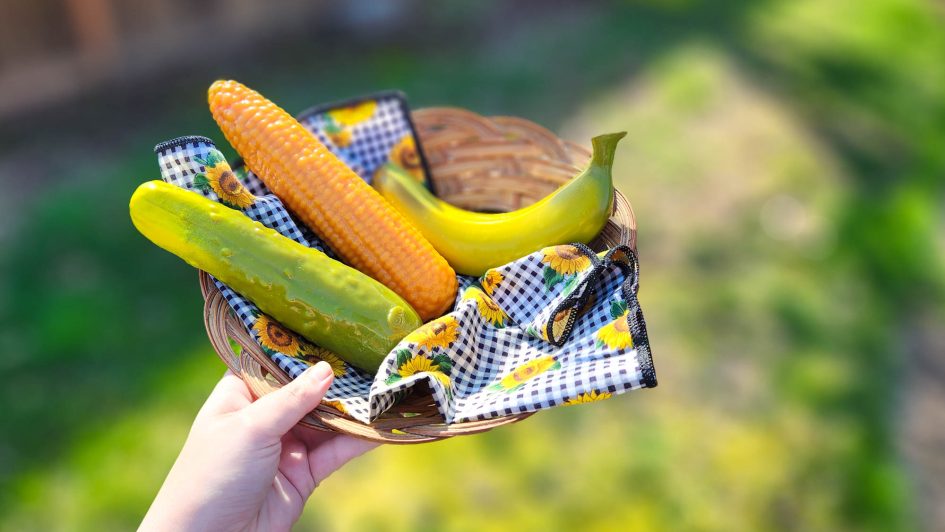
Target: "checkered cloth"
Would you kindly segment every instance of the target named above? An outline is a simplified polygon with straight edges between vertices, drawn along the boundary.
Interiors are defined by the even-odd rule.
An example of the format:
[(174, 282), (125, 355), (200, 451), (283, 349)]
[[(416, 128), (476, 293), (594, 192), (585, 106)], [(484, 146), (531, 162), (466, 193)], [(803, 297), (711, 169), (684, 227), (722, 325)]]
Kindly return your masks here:
[[(453, 310), (408, 335), (388, 354), (374, 378), (344, 363), (325, 399), (360, 422), (371, 422), (419, 384), (432, 397), (447, 423), (477, 420), (602, 399), (636, 388), (657, 386), (643, 315), (636, 297), (640, 272), (634, 251), (621, 245), (600, 256), (581, 244), (549, 247), (487, 272), (482, 278), (457, 276), (459, 285)], [(403, 134), (414, 135), (406, 107), (399, 95), (383, 94), (369, 113), (350, 112), (351, 102), (345, 104), (347, 115), (338, 115), (355, 134), (353, 139), (340, 137), (336, 126), (331, 132), (345, 147), (338, 146), (323, 130), (329, 126), (330, 107), (306, 111), (300, 120), (367, 181), (385, 161)], [(194, 186), (195, 179), (207, 171), (203, 163), (211, 152), (223, 160), (209, 138), (191, 136), (160, 143), (155, 149), (164, 180), (219, 201), (219, 197), (207, 187)], [(332, 253), (307, 227), (297, 221), (255, 175), (238, 165), (235, 172), (256, 200), (242, 211), (249, 217), (306, 246)], [(214, 279), (232, 310), (258, 342), (260, 337), (254, 326), (261, 317), (258, 307)], [(314, 360), (264, 349), (292, 379), (301, 374)], [(373, 140), (358, 144), (359, 131)]]
[[(302, 112), (297, 118), (302, 125), (311, 132), (342, 161), (370, 184), (376, 171), (393, 157), (398, 164), (417, 176), (433, 191), (433, 183), (427, 178), (430, 174), (427, 162), (414, 131), (414, 127), (404, 95), (396, 91), (388, 91), (340, 102), (316, 106)], [(237, 159), (232, 166), (234, 170), (247, 177), (245, 184), (252, 194), (259, 195), (270, 193), (260, 181), (246, 168), (242, 159)], [(417, 157), (416, 167), (411, 169), (407, 161), (397, 156), (403, 153), (397, 149), (406, 141)]]
[[(656, 379), (643, 317), (636, 296), (638, 273), (636, 257), (631, 249), (620, 245), (600, 257), (582, 245), (567, 245), (544, 249), (488, 272), (483, 278), (467, 284), (452, 312), (427, 324), (403, 340), (385, 360), (371, 389), (372, 412), (376, 411), (374, 400), (392, 392), (406, 390), (421, 382), (426, 383), (447, 422), (472, 421), (606, 398), (632, 389), (656, 386)], [(570, 274), (549, 288), (544, 279), (552, 263), (549, 258), (561, 252), (570, 256), (584, 269)], [(424, 365), (412, 360), (417, 357), (428, 359), (437, 370), (397, 377), (402, 373)], [(567, 324), (552, 342), (556, 320)], [(447, 360), (446, 368), (436, 360)], [(447, 332), (455, 326), (455, 335)]]
[[(163, 180), (167, 182), (204, 195), (219, 202), (219, 197), (211, 190), (202, 189), (194, 185), (195, 176), (206, 173), (204, 162), (212, 152), (222, 158), (211, 139), (199, 136), (186, 136), (158, 144), (155, 148)], [(245, 187), (258, 194), (253, 204), (242, 211), (249, 217), (304, 245), (331, 254), (327, 246), (313, 235), (305, 225), (296, 221), (277, 197), (271, 194), (254, 175), (240, 177)], [(339, 402), (345, 411), (359, 419), (369, 418), (367, 395), (373, 378), (350, 365), (344, 364), (344, 374), (336, 377), (326, 396), (326, 400)], [(232, 310), (255, 339), (259, 342), (259, 332), (253, 329), (262, 313), (255, 305), (215, 278), (214, 282)], [(311, 365), (312, 361), (266, 349), (261, 345), (274, 362), (291, 378), (295, 378)]]
[[(401, 92), (391, 91), (342, 102), (317, 106), (309, 109), (299, 115), (298, 120), (307, 129), (312, 132), (337, 156), (368, 183), (372, 182), (374, 173), (390, 159), (391, 151), (402, 139), (413, 137), (414, 143), (418, 142), (413, 133), (413, 126), (405, 98)], [(365, 112), (346, 120), (342, 112), (354, 109), (356, 115), (358, 108), (373, 107), (373, 112), (367, 117)], [(332, 131), (350, 132), (350, 143), (339, 142), (338, 134)], [(422, 151), (418, 150), (425, 176), (429, 174)]]

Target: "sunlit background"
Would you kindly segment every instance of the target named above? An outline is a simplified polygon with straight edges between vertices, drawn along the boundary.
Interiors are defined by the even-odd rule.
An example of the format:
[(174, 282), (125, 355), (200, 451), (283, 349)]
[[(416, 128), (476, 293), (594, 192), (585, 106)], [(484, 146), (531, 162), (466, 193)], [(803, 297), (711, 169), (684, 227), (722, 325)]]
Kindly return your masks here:
[(137, 525), (181, 446), (194, 414), (223, 370), (204, 334), (196, 272), (136, 234), (128, 220), (127, 201), (138, 182), (159, 177), (152, 145), (183, 134), (207, 135), (229, 150), (206, 107), (206, 87), (219, 76), (240, 79), (291, 110), (391, 87), (406, 92), (413, 107), (445, 105), (526, 117), (582, 144), (601, 131), (629, 130), (617, 158), (617, 186), (630, 198), (638, 219), (643, 302), (660, 386), (591, 405), (555, 409), (490, 433), (433, 444), (381, 448), (329, 478), (311, 499), (299, 529), (886, 530), (945, 527), (945, 194), (945, 3), (914, 0), (820, 0), (559, 2), (281, 1), (17, 0), (0, 4), (0, 370), (0, 530), (128, 530)]

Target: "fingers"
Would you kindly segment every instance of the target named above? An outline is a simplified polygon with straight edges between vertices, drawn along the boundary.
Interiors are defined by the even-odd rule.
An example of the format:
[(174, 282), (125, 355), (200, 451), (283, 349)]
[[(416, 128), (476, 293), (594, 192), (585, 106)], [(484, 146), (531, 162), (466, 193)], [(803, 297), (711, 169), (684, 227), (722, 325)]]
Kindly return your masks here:
[(345, 435), (337, 435), (326, 441), (310, 453), (309, 459), (312, 469), (313, 476), (316, 483), (320, 483), (332, 473), (351, 460), (378, 446), (380, 443), (360, 439)]
[(320, 362), (308, 369), (298, 377), (281, 388), (260, 398), (244, 409), (244, 414), (252, 421), (252, 425), (265, 439), (277, 439), (294, 427), (305, 415), (317, 407), (330, 386), (333, 375), (331, 368), (326, 362)]
[(250, 403), (252, 399), (250, 392), (245, 383), (237, 376), (228, 369), (219, 381), (198, 413), (198, 417), (223, 414), (238, 410)]
[(309, 497), (316, 486), (316, 482), (310, 469), (307, 446), (294, 436), (294, 430), (283, 436), (281, 454), (279, 464), (279, 470), (296, 490), (303, 501)]

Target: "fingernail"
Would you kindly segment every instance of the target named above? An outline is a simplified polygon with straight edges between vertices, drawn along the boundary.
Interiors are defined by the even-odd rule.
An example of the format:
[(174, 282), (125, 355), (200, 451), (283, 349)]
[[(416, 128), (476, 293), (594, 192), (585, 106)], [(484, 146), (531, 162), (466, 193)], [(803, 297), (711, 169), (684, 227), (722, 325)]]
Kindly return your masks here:
[(331, 377), (333, 373), (331, 367), (327, 362), (319, 361), (319, 362), (307, 370), (309, 377), (312, 381), (319, 382), (324, 381)]

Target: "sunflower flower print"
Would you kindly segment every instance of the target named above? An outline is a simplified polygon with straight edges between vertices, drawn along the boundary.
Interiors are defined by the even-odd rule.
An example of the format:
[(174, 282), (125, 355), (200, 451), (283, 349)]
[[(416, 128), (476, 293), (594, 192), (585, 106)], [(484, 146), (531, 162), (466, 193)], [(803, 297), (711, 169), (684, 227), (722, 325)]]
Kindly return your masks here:
[(246, 189), (219, 151), (211, 148), (203, 158), (193, 157), (196, 161), (204, 166), (204, 172), (196, 174), (194, 178), (194, 186), (205, 192), (213, 191), (220, 199), (222, 203), (232, 208), (244, 209), (255, 203), (256, 197)]
[(415, 374), (427, 374), (433, 377), (442, 384), (448, 392), (451, 388), (451, 382), (449, 375), (452, 368), (452, 362), (446, 354), (438, 354), (432, 357), (412, 353), (407, 349), (402, 349), (397, 352), (395, 363), (397, 368), (386, 378), (385, 383), (390, 385)]
[(484, 291), (491, 296), (500, 283), (504, 280), (503, 274), (499, 271), (494, 269), (490, 269), (480, 278), (480, 283)]
[(426, 178), (419, 152), (417, 148), (415, 140), (412, 134), (408, 133), (397, 142), (391, 149), (388, 157), (388, 161), (393, 163), (405, 170), (409, 174), (418, 182), (424, 182)]
[(562, 365), (552, 356), (543, 356), (521, 365), (487, 389), (494, 391), (511, 392), (520, 389), (526, 382), (539, 375), (548, 371), (559, 369)]
[(304, 341), (300, 341), (300, 358), (314, 365), (320, 361), (324, 361), (329, 364), (335, 377), (343, 377), (347, 372), (347, 367), (343, 360), (329, 350)]
[(571, 398), (564, 402), (564, 405), (574, 405), (588, 403), (607, 399), (612, 397), (612, 393), (606, 392), (599, 392), (595, 390), (590, 391)]
[(346, 148), (353, 142), (353, 134), (350, 129), (332, 122), (327, 122), (324, 131), (325, 134), (331, 142), (331, 143), (340, 148)]
[(327, 114), (334, 122), (343, 126), (353, 126), (370, 119), (373, 115), (377, 107), (377, 102), (374, 100), (365, 100), (365, 101), (351, 105), (330, 110)]
[(626, 303), (622, 301), (613, 301), (611, 307), (611, 315), (614, 319), (597, 331), (595, 335), (597, 348), (602, 348), (605, 346), (610, 349), (624, 349), (633, 347), (633, 338), (629, 329), (628, 318), (628, 311)]
[(590, 259), (574, 245), (560, 245), (542, 249), (543, 256), (542, 261), (549, 265), (550, 268), (562, 275), (572, 275), (587, 269), (590, 265)]
[(496, 304), (491, 297), (490, 297), (481, 290), (473, 286), (466, 289), (463, 295), (463, 300), (475, 300), (478, 312), (482, 318), (498, 328), (503, 328), (508, 317), (503, 309)]
[(576, 275), (591, 266), (591, 259), (574, 245), (557, 245), (542, 250), (542, 262), (546, 264), (543, 273), (546, 290), (551, 291), (559, 282), (566, 281), (566, 287), (572, 290), (576, 285)]
[(268, 316), (260, 314), (253, 326), (253, 331), (255, 332), (261, 346), (270, 354), (276, 352), (295, 357), (299, 354), (300, 346), (300, 342), (296, 334), (286, 328), (279, 323)]
[(339, 148), (347, 148), (354, 141), (354, 135), (351, 128), (356, 125), (369, 119), (375, 112), (377, 104), (373, 99), (356, 104), (333, 109), (326, 114), (323, 131), (330, 141)]
[(404, 340), (415, 344), (419, 347), (431, 350), (450, 347), (458, 338), (458, 334), (459, 324), (455, 317), (447, 315), (431, 321), (407, 335)]
[(560, 311), (554, 316), (550, 323), (546, 325), (544, 333), (542, 336), (546, 341), (556, 341), (563, 336), (568, 324), (573, 309), (568, 308)]

